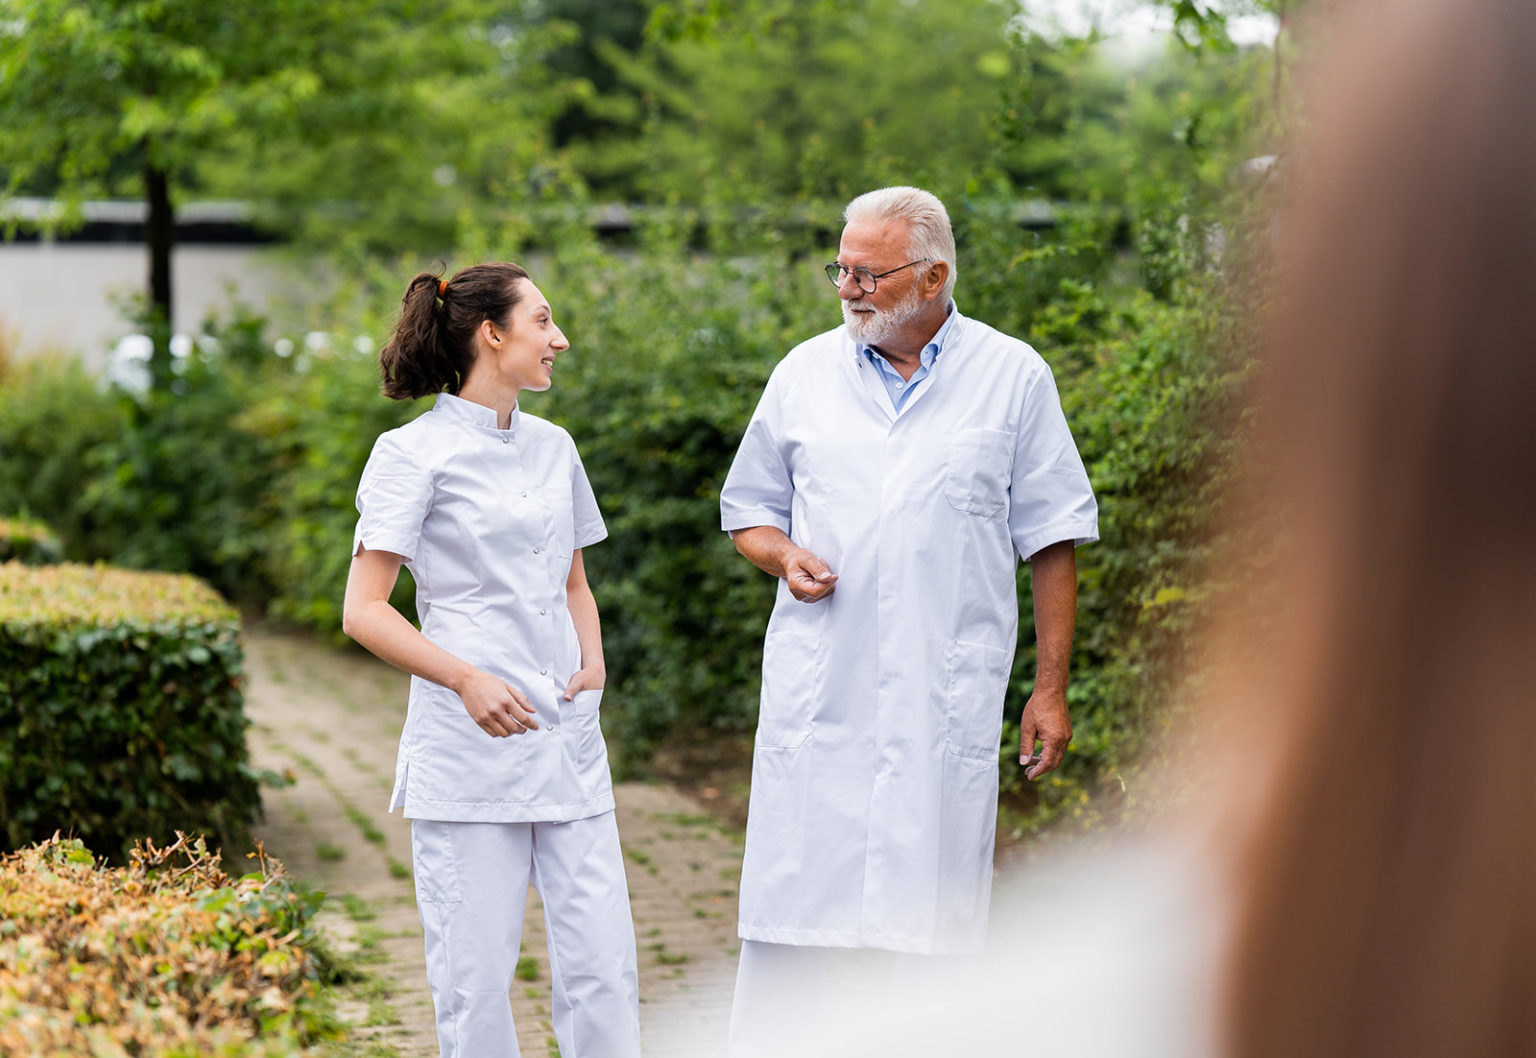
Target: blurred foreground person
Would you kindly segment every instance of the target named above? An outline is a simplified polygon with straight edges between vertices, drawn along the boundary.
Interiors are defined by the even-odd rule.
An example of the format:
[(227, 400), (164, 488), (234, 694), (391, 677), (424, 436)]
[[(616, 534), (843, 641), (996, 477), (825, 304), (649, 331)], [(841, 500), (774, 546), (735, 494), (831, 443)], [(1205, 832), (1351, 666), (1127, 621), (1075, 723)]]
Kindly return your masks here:
[[(413, 871), (441, 1052), (447, 1058), (515, 1058), (519, 1053), (509, 996), (518, 962), (525, 901), (531, 881), (545, 904), (552, 988), (552, 1026), (562, 1058), (639, 1058), (637, 954), (599, 711), (606, 676), (598, 612), (581, 553), (608, 535), (575, 445), (565, 430), (519, 409), (520, 393), (550, 389), (557, 360), (570, 347), (544, 297), (519, 265), (472, 265), (445, 281), (424, 273), (410, 281), (395, 334), (379, 353), (385, 394), (396, 399), (436, 396), (431, 410), (377, 440), (358, 487), (356, 528), (343, 617), (345, 632), (378, 656), (413, 675), (390, 809), (400, 806), (412, 825)], [(388, 603), (402, 563), (415, 579), (420, 632)]]
[(1536, 1053), (1536, 606), (1536, 359), (1530, 309), (1536, 290), (1536, 5), (1529, 0), (1409, 0), (1350, 8), (1308, 97), (1313, 124), (1289, 154), (1285, 208), (1278, 214), (1279, 260), (1257, 400), (1258, 444), (1235, 537), (1278, 549), (1263, 579), (1237, 554), (1225, 580), (1247, 584), (1243, 597), (1218, 610), (1204, 653), (1232, 660), (1211, 675), (1209, 724), (1219, 727), (1217, 775), (1198, 802), (1202, 814), (1176, 838), (1081, 860), (1073, 873), (1028, 876), (1003, 900), (987, 968), (888, 994), (881, 1031), (828, 1040), (817, 1054), (1095, 1056), (1099, 1058), (1529, 1058)]
[(1283, 216), (1282, 282), (1270, 333), (1261, 424), (1269, 491), (1281, 500), (1289, 530), (1276, 580), (1280, 649), (1255, 654), (1230, 701), (1254, 719), (1243, 753), (1253, 814), (1236, 819), (1235, 929), (1226, 971), (1227, 1053), (1245, 1058), (1322, 1057), (1536, 1056), (1536, 541), (1536, 350), (1531, 309), (1536, 288), (1536, 5), (1529, 0), (1415, 0), (1365, 6), (1339, 36), (1338, 51), (1308, 105), (1315, 119), (1290, 210)]

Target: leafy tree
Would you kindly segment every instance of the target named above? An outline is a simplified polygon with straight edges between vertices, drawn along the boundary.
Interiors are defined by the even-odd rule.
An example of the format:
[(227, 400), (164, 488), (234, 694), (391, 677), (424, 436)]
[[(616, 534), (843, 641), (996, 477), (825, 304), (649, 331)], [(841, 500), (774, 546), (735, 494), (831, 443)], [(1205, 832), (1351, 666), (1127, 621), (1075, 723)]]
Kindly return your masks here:
[(539, 42), (515, 31), (516, 11), (488, 0), (267, 0), (260, 3), (212, 4), (199, 0), (0, 0), (0, 160), (8, 192), (47, 189), (76, 205), (87, 196), (135, 194), (147, 203), (148, 316), (157, 341), (151, 372), (158, 386), (168, 379), (176, 199), (192, 192), (240, 193), (278, 202), (277, 220), (338, 214), (365, 231), (404, 227), (408, 236), (447, 235), (461, 202), (449, 192), (466, 169), (484, 187), (525, 168), (542, 126), (484, 100), (513, 97), (521, 57)]
[(956, 192), (989, 152), (989, 120), (1008, 68), (1007, 26), (1013, 6), (996, 0), (956, 0), (943, 4), (917, 4), (896, 0), (757, 0), (737, 5), (712, 5), (695, 11), (672, 5), (657, 6), (646, 46), (636, 53), (604, 52), (643, 118), (639, 135), (604, 142), (572, 160), (585, 172), (598, 174), (627, 196), (655, 202), (675, 201), (767, 211), (782, 203), (843, 200), (869, 187), (898, 180), (925, 183), (940, 192)]

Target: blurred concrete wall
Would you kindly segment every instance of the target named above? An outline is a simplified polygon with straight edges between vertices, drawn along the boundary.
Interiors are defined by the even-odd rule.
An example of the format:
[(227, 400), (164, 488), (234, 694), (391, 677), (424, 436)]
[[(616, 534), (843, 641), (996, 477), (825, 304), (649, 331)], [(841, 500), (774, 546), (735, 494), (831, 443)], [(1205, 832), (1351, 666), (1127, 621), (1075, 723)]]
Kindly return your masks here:
[[(124, 317), (125, 300), (147, 289), (148, 257), (142, 242), (144, 204), (118, 201), (83, 203), (84, 223), (65, 238), (26, 236), (0, 244), (0, 341), (17, 359), (57, 352), (75, 354), (97, 369), (104, 365), (114, 344), (137, 329)], [(177, 332), (195, 331), (211, 311), (224, 313), (235, 300), (263, 309), (275, 294), (290, 292), (299, 282), (279, 264), (278, 252), (247, 224), (245, 208), (237, 203), (193, 204), (181, 211), (172, 265), (175, 300), (173, 326)], [(10, 199), (2, 210), (34, 224), (57, 215), (58, 205), (45, 199)]]

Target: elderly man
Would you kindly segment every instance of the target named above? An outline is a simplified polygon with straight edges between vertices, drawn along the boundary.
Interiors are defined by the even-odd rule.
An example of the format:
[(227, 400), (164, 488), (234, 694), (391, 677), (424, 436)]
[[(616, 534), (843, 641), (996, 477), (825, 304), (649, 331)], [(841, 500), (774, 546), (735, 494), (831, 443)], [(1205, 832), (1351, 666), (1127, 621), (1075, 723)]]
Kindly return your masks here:
[(1096, 504), (1046, 363), (1030, 346), (960, 314), (951, 298), (956, 273), (953, 235), (942, 202), (923, 190), (895, 186), (863, 194), (848, 205), (837, 260), (826, 267), (842, 301), (844, 325), (799, 344), (775, 367), (722, 489), (722, 524), (743, 556), (781, 581), (766, 637), (740, 906), (741, 952), (732, 1027), (733, 1053), (744, 1054), (789, 1018), (812, 1016), (835, 948), (930, 954), (972, 952), (982, 946), (989, 905), (1003, 705), (1017, 639), (1016, 554), (1031, 562), (1038, 651), (1035, 689), (1023, 712), (1021, 759), (1031, 780), (1057, 767), (1072, 733), (1065, 697), (1076, 606), (1075, 545), (1097, 539)]

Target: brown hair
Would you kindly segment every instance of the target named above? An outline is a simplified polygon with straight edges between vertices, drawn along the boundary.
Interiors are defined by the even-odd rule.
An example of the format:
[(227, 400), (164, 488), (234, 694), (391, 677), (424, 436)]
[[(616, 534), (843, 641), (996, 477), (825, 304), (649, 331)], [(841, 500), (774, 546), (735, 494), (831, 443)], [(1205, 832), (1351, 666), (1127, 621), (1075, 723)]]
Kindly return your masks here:
[(1254, 660), (1232, 705), (1258, 715), (1247, 746), (1252, 814), (1236, 850), (1236, 916), (1226, 982), (1226, 1054), (1255, 1058), (1536, 1054), (1536, 675), (1536, 368), (1529, 311), (1536, 268), (1536, 8), (1529, 0), (1442, 0), (1391, 5), (1345, 30), (1312, 100), (1317, 126), (1290, 158), (1301, 170), (1282, 217), (1281, 269), (1260, 401), (1269, 487), (1289, 514), (1276, 605), (1283, 609), (1279, 647)]
[(418, 274), (409, 284), (402, 299), (402, 309), (393, 333), (379, 354), (383, 393), (393, 399), (412, 399), (445, 391), (457, 394), (474, 360), (474, 335), (485, 319), (505, 327), (522, 293), (517, 281), (529, 279), (528, 273), (516, 263), (505, 262), (474, 265), (458, 272), (445, 283), (429, 273)]

